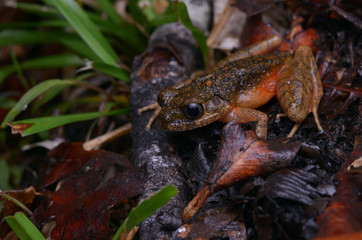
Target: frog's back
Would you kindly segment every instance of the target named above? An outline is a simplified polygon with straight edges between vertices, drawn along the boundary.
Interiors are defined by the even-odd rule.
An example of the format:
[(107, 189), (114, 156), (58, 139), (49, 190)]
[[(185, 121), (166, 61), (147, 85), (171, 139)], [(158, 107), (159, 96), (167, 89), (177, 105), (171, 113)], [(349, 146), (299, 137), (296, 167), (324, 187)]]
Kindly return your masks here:
[(265, 81), (266, 77), (272, 73), (276, 69), (282, 66), (287, 59), (291, 57), (290, 53), (286, 51), (281, 52), (268, 55), (260, 56), (256, 56), (231, 62), (226, 64), (222, 68), (218, 68), (212, 72), (214, 82), (216, 86), (220, 86), (214, 89), (217, 94), (229, 93), (231, 92), (248, 91), (252, 90), (256, 88)]

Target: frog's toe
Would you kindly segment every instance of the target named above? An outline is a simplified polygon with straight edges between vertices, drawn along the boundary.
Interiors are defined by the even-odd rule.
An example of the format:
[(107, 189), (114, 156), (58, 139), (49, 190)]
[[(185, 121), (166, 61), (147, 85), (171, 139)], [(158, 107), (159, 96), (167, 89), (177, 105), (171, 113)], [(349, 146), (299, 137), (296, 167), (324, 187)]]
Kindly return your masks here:
[(314, 110), (312, 111), (314, 118), (315, 122), (320, 133), (324, 133), (324, 131), (319, 120), (319, 118), (318, 114), (316, 110)]
[(260, 138), (264, 140), (267, 138), (267, 125), (265, 121), (265, 123), (261, 123), (259, 122), (256, 127), (255, 130), (255, 134)]
[(295, 124), (290, 132), (287, 137), (288, 138), (292, 138), (295, 133), (298, 129), (300, 127), (301, 123), (295, 123)]

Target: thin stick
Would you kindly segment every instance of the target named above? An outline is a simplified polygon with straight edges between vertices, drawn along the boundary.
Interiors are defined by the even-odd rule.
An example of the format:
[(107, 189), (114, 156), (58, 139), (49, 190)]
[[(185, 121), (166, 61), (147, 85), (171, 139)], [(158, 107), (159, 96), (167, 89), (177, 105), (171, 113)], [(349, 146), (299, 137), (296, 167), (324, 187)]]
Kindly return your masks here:
[(235, 7), (232, 7), (231, 4), (233, 1), (234, 0), (229, 0), (226, 5), (218, 21), (213, 28), (207, 40), (207, 45), (208, 47), (212, 47), (215, 43), (217, 39), (224, 27), (227, 22), (235, 9)]
[(105, 143), (115, 139), (119, 137), (129, 133), (130, 132), (132, 128), (132, 124), (130, 123), (128, 123), (110, 132), (103, 135), (97, 137), (84, 143), (83, 146), (84, 150), (89, 151)]

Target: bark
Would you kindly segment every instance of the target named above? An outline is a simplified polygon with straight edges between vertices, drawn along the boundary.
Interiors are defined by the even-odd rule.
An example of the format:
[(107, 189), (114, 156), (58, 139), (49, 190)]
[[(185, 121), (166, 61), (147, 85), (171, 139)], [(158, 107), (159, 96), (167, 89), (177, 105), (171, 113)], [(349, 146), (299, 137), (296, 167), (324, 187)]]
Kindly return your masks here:
[(190, 199), (187, 198), (189, 191), (185, 176), (182, 172), (182, 161), (177, 155), (174, 147), (170, 143), (171, 134), (159, 129), (157, 121), (154, 122), (150, 130), (146, 132), (145, 127), (153, 111), (149, 111), (138, 115), (137, 109), (156, 102), (159, 91), (165, 87), (174, 85), (182, 81), (187, 80), (201, 58), (197, 50), (196, 44), (189, 30), (179, 23), (172, 23), (163, 26), (154, 32), (150, 39), (148, 49), (140, 56), (135, 59), (133, 66), (130, 107), (131, 111), (131, 120), (133, 127), (131, 135), (133, 143), (132, 152), (132, 163), (136, 166), (146, 165), (148, 174), (147, 178), (143, 187), (143, 193), (140, 200), (144, 199), (168, 184), (173, 184), (179, 191), (178, 195), (176, 196), (149, 218), (141, 223), (139, 233), (141, 239), (168, 239), (172, 238), (173, 232), (182, 224), (181, 217), (181, 212)]

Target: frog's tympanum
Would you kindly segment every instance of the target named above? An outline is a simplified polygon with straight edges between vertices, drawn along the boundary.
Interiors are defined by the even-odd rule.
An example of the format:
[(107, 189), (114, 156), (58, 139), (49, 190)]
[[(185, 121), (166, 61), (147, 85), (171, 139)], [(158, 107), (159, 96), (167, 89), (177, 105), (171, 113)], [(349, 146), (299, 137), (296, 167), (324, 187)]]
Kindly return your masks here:
[[(306, 46), (300, 46), (294, 55), (287, 51), (260, 56), (254, 56), (244, 59), (228, 58), (234, 61), (224, 61), (208, 72), (178, 85), (161, 90), (158, 97), (158, 109), (159, 126), (163, 129), (173, 131), (183, 131), (201, 127), (216, 121), (229, 122), (234, 120), (238, 123), (257, 122), (255, 132), (261, 138), (265, 139), (267, 135), (267, 115), (255, 109), (266, 103), (276, 95), (281, 106), (287, 116), (296, 123), (288, 137), (292, 136), (309, 113), (312, 112), (319, 130), (322, 131), (317, 114), (318, 105), (323, 94), (322, 86), (317, 67), (311, 49)], [(150, 109), (146, 107), (141, 110)]]

